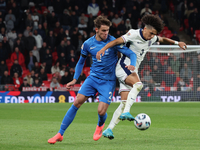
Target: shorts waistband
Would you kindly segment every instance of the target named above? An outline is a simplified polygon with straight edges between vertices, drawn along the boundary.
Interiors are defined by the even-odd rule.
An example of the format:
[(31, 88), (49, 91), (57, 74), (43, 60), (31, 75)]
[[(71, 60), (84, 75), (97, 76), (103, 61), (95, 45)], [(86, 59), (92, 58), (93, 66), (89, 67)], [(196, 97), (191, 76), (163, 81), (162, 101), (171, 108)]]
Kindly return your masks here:
[(96, 78), (99, 79), (107, 81), (115, 81), (113, 80), (108, 80), (100, 78), (96, 76), (92, 76), (91, 74), (91, 76)]

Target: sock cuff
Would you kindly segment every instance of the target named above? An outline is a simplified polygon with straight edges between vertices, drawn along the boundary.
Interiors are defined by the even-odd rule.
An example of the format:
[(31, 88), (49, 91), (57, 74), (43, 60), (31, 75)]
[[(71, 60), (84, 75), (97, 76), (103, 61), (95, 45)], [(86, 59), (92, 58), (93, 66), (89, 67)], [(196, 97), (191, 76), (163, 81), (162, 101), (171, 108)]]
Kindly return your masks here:
[(105, 115), (101, 116), (98, 114), (99, 117), (102, 117), (107, 116), (107, 112), (106, 111)]
[(143, 85), (143, 83), (142, 82), (135, 82), (137, 83), (133, 84), (133, 88), (135, 85), (141, 84)]
[(100, 127), (104, 124), (107, 117), (107, 113), (104, 114), (106, 115), (100, 116), (98, 113), (98, 124), (96, 124)]
[(77, 108), (73, 103), (71, 107), (76, 110), (80, 109), (78, 108)]

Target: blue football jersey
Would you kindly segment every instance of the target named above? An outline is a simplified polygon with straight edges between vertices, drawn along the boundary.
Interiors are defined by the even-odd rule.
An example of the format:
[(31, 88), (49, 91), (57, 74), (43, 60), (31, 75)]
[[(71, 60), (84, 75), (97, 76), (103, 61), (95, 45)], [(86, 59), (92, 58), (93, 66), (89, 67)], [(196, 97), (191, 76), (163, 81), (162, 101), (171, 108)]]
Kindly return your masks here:
[(93, 62), (91, 67), (90, 70), (90, 75), (103, 79), (108, 80), (116, 80), (115, 71), (116, 64), (118, 60), (117, 51), (119, 51), (125, 53), (133, 53), (131, 50), (126, 47), (122, 45), (117, 45), (113, 47), (106, 50), (104, 56), (99, 60), (96, 59), (96, 53), (100, 50), (108, 43), (116, 39), (112, 36), (110, 35), (109, 34), (107, 39), (103, 41), (97, 41), (95, 37), (97, 35), (94, 35), (94, 36), (85, 41), (82, 46), (81, 50), (81, 54), (88, 56), (89, 52), (91, 54)]

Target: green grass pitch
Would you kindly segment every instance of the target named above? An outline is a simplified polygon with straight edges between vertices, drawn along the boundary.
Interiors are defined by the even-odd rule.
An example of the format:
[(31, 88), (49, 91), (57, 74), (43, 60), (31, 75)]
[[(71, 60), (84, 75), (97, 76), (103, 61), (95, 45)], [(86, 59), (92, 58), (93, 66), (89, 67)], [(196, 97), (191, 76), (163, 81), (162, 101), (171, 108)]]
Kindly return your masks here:
[[(97, 123), (97, 103), (86, 103), (79, 109), (75, 119), (66, 131), (64, 135), (64, 140), (53, 145), (47, 143), (47, 140), (53, 136), (58, 132), (62, 120), (66, 112), (72, 104), (67, 103), (45, 104), (0, 104), (0, 150), (56, 150), (54, 149), (63, 150), (65, 149), (70, 150), (138, 150), (136, 149), (145, 150), (200, 150), (200, 103), (196, 102), (190, 103), (185, 102), (181, 103), (151, 103), (135, 103), (131, 109), (131, 113), (135, 116), (139, 113), (146, 113), (150, 116), (152, 123), (149, 129), (145, 131), (141, 131), (136, 129), (133, 122), (125, 121), (121, 121), (113, 130), (115, 138), (116, 139), (110, 140), (103, 137), (98, 141), (93, 141), (93, 136)], [(119, 103), (112, 103), (108, 110), (108, 116), (105, 127), (108, 125), (114, 111), (118, 107)]]

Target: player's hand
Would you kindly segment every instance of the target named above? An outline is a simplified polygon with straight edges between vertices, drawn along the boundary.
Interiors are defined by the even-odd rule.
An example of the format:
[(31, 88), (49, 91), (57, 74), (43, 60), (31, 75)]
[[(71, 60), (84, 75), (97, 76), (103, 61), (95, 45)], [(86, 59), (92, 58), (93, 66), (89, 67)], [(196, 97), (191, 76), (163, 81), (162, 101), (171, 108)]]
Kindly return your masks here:
[(70, 90), (71, 87), (76, 83), (76, 79), (73, 79), (71, 82), (67, 83), (66, 87), (68, 91), (69, 90)]
[(129, 65), (124, 67), (127, 68), (129, 70), (134, 71), (135, 69), (136, 68), (132, 65)]
[(101, 56), (103, 56), (105, 52), (104, 50), (101, 50), (97, 52), (96, 57), (99, 61), (101, 58)]
[(181, 49), (186, 50), (187, 49), (187, 45), (183, 42), (178, 42), (178, 44)]

